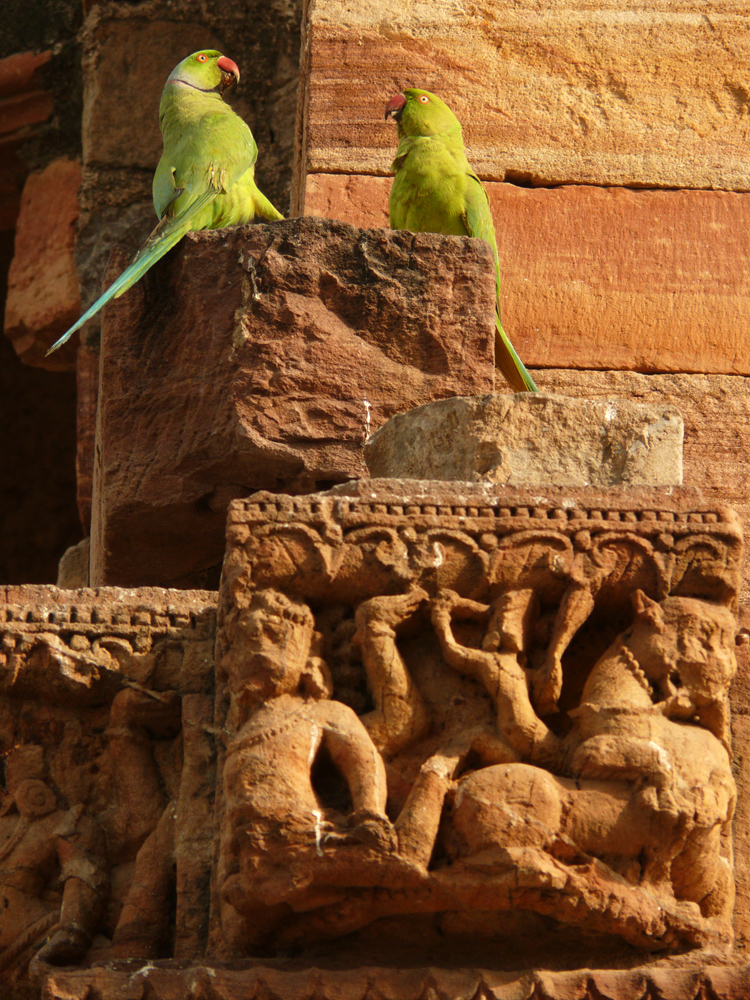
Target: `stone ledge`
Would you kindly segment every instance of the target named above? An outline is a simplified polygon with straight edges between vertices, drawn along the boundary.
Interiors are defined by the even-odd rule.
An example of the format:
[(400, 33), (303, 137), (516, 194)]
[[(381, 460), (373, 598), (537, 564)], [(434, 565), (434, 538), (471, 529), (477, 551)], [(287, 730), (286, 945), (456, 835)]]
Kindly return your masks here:
[(390, 1000), (430, 1000), (437, 996), (449, 1000), (470, 1000), (478, 996), (494, 1000), (584, 1000), (639, 1000), (652, 995), (664, 1000), (701, 1000), (709, 995), (714, 1000), (737, 1000), (750, 994), (750, 965), (696, 965), (694, 957), (687, 967), (665, 965), (655, 968), (555, 971), (494, 972), (488, 970), (423, 968), (409, 969), (364, 967), (352, 970), (288, 969), (260, 966), (232, 970), (212, 965), (194, 966), (168, 962), (110, 964), (105, 967), (51, 973), (45, 981), (43, 1000), (121, 1000), (184, 1000), (270, 1000), (363, 1000), (374, 995)]
[(676, 408), (651, 406), (624, 399), (596, 400), (575, 400), (559, 395), (540, 393), (449, 398), (392, 417), (365, 445), (365, 459), (372, 477), (474, 481), (517, 486), (552, 485), (590, 487), (625, 485), (668, 486), (682, 484), (683, 421)]

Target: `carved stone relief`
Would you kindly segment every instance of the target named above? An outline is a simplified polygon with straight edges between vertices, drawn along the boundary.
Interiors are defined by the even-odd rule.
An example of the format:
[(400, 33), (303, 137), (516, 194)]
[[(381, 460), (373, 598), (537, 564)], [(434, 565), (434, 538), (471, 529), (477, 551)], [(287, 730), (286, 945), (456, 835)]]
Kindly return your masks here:
[(211, 725), (216, 596), (206, 593), (103, 590), (62, 591), (52, 587), (7, 588), (0, 609), (0, 739), (4, 769), (0, 801), (0, 982), (19, 991), (54, 967), (117, 957), (197, 956), (206, 948), (207, 916), (202, 901), (210, 878), (213, 780)]
[(495, 492), (476, 485), (371, 481), (300, 499), (261, 493), (231, 506), (218, 635), (216, 722), (226, 733), (220, 760), (220, 845), (213, 892), (212, 946), (217, 954), (274, 954), (341, 937), (393, 932), (408, 917), (441, 939), (472, 936), (492, 942), (553, 926), (645, 949), (728, 948), (734, 890), (729, 829), (735, 798), (729, 751), (727, 693), (734, 672), (735, 604), (742, 542), (738, 522), (728, 507), (702, 507), (690, 491), (597, 491)]
[(197, 996), (234, 996), (251, 964), (268, 957), (278, 964), (247, 982), (272, 995), (273, 969), (292, 956), (309, 965), (335, 957), (353, 965), (440, 964), (508, 969), (642, 966), (656, 950), (672, 963), (729, 950), (734, 889), (730, 824), (736, 794), (730, 764), (727, 690), (733, 675), (741, 537), (737, 516), (682, 489), (499, 491), (476, 484), (368, 481), (305, 498), (262, 493), (232, 504), (220, 599), (204, 591), (7, 589), (0, 624), (0, 743), (4, 760), (0, 811), (0, 978), (14, 1000), (39, 995), (97, 998), (143, 988), (151, 969), (166, 997), (182, 995), (187, 975)]

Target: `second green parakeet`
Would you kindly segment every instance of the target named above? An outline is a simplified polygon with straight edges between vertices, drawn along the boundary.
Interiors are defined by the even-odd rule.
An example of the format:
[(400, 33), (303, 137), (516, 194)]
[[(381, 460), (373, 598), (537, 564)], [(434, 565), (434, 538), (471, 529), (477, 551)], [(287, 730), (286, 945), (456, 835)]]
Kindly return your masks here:
[(465, 153), (460, 123), (444, 102), (432, 93), (418, 89), (408, 89), (392, 98), (386, 106), (385, 117), (393, 116), (398, 125), (399, 146), (392, 166), (395, 176), (390, 197), (390, 226), (395, 229), (477, 237), (486, 240), (493, 249), (497, 276), (496, 323), (496, 364), (515, 391), (539, 391), (504, 331), (500, 319), (500, 271), (495, 233), (487, 194), (481, 182), (469, 165)]
[(271, 221), (284, 218), (255, 185), (254, 175), (257, 147), (250, 128), (224, 101), (223, 95), (240, 77), (239, 69), (233, 61), (215, 50), (201, 50), (183, 59), (170, 74), (163, 90), (159, 110), (164, 149), (155, 173), (152, 190), (154, 206), (159, 221), (131, 264), (63, 336), (49, 349), (48, 354), (55, 350), (109, 301), (120, 296), (136, 282), (189, 231), (218, 228), (251, 222), (258, 216)]

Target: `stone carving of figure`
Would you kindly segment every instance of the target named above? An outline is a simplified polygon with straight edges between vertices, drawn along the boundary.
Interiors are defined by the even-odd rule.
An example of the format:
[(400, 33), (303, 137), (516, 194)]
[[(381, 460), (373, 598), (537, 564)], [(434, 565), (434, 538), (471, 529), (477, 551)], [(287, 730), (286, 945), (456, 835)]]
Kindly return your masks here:
[[(558, 738), (537, 715), (532, 701), (533, 679), (524, 662), (523, 650), (536, 611), (532, 591), (505, 593), (490, 608), (443, 591), (433, 603), (433, 623), (448, 665), (482, 682), (495, 704), (498, 733), (518, 755), (518, 762), (483, 767), (461, 778), (455, 794), (450, 853), (464, 865), (507, 867), (511, 858), (527, 871), (549, 874), (552, 858), (570, 864), (595, 858), (622, 880), (653, 893), (659, 900), (672, 899), (686, 920), (719, 917), (728, 925), (733, 898), (731, 871), (721, 852), (721, 836), (732, 816), (735, 794), (727, 745), (726, 697), (734, 669), (734, 618), (726, 608), (695, 599), (671, 597), (658, 604), (637, 592), (635, 621), (598, 660), (587, 680), (579, 707), (571, 712), (573, 726), (567, 737)], [(489, 623), (481, 649), (461, 646), (452, 634), (452, 615), (483, 616)]]
[(80, 804), (69, 809), (60, 806), (54, 791), (47, 782), (38, 776), (41, 753), (34, 754), (35, 747), (25, 746), (17, 749), (6, 763), (6, 791), (0, 807), (0, 901), (2, 905), (0, 924), (0, 977), (4, 981), (23, 974), (30, 960), (55, 965), (77, 963), (84, 957), (99, 924), (108, 888), (108, 877), (102, 832)]
[[(293, 906), (323, 905), (341, 897), (341, 886), (372, 883), (376, 866), (367, 863), (395, 849), (395, 833), (385, 811), (387, 789), (383, 761), (364, 725), (350, 708), (331, 699), (331, 682), (327, 666), (317, 654), (314, 620), (308, 606), (273, 589), (257, 591), (238, 619), (233, 644), (225, 660), (230, 699), (229, 726), (234, 731), (227, 748), (223, 775), (224, 801), (219, 872), (222, 900), (222, 926), (231, 946), (242, 949), (264, 937), (255, 918), (261, 912), (264, 934), (273, 929), (275, 916), (281, 919)], [(316, 787), (315, 772), (322, 765), (343, 778), (345, 804), (329, 805)]]

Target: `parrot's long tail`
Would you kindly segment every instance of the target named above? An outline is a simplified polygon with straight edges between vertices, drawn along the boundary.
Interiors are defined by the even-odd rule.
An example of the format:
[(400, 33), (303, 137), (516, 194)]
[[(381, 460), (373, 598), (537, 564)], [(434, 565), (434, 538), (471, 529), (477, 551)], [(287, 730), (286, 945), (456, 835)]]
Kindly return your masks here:
[(76, 322), (46, 351), (46, 357), (66, 343), (68, 339), (111, 300), (120, 296), (130, 288), (190, 230), (189, 218), (180, 217), (173, 220), (162, 220), (152, 232), (132, 262), (126, 269)]
[(255, 211), (256, 215), (261, 217), (268, 221), (275, 221), (284, 220), (284, 216), (278, 211), (256, 186), (254, 197), (255, 205)]
[(499, 314), (496, 313), (495, 358), (496, 367), (500, 369), (502, 373), (515, 392), (535, 392), (539, 391), (532, 377), (521, 360), (503, 329)]

